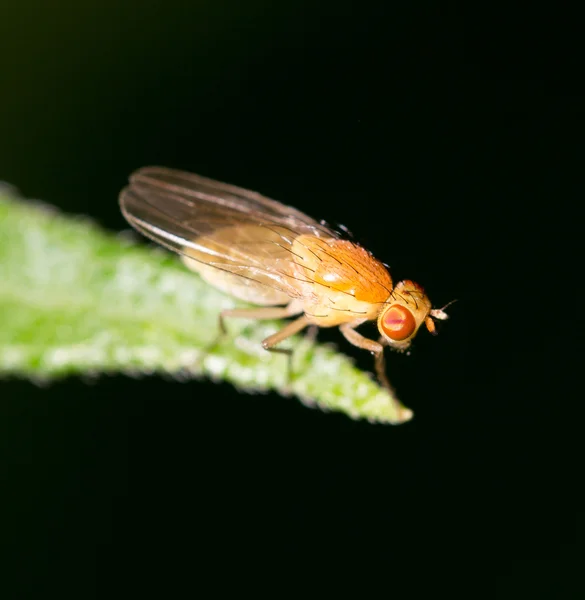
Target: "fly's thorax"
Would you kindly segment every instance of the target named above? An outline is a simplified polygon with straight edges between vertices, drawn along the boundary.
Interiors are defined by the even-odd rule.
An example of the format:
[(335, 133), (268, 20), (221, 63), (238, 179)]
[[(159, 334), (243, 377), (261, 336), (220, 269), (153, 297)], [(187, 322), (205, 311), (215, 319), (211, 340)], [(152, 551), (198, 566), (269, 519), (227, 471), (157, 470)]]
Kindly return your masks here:
[(305, 313), (311, 322), (322, 327), (328, 327), (358, 320), (376, 320), (381, 307), (392, 291), (392, 281), (386, 268), (367, 251), (361, 247), (347, 240), (301, 235), (294, 240), (291, 250), (293, 255), (295, 278), (304, 299)]
[(380, 304), (387, 299), (392, 290), (392, 281), (387, 269), (365, 249), (347, 240), (332, 238), (320, 238), (308, 235), (301, 235), (294, 240), (291, 248), (298, 278), (304, 285), (304, 290), (314, 295), (316, 300), (338, 293), (352, 298), (356, 301), (371, 304)]
[(431, 302), (421, 286), (410, 280), (398, 282), (387, 301), (385, 307), (380, 311), (377, 322), (379, 331), (386, 339), (389, 345), (395, 349), (403, 351), (407, 349), (416, 335), (420, 327), (426, 320), (432, 308)]

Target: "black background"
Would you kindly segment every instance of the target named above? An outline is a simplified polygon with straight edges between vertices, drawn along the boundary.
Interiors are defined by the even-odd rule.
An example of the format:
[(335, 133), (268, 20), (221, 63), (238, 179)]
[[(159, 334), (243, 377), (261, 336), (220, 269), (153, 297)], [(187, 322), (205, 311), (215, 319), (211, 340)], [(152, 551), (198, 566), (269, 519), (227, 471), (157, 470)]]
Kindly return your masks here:
[[(389, 371), (403, 401), (415, 410), (415, 419), (404, 427), (376, 426), (305, 408), (293, 398), (241, 395), (227, 385), (109, 377), (90, 384), (72, 379), (41, 389), (20, 380), (0, 384), (0, 440), (4, 539), (18, 568), (21, 594), (55, 583), (81, 597), (109, 597), (113, 590), (126, 594), (200, 592), (205, 585), (266, 586), (276, 564), (285, 575), (272, 589), (275, 596), (297, 579), (310, 591), (307, 574), (318, 571), (333, 585), (353, 574), (392, 593), (396, 586), (437, 582), (428, 565), (440, 566), (441, 578), (473, 576), (474, 593), (522, 595), (534, 583), (548, 597), (579, 597), (570, 577), (582, 554), (583, 524), (577, 499), (580, 447), (573, 425), (582, 391), (575, 382), (584, 356), (579, 346), (581, 227), (584, 97), (578, 16), (505, 7), (463, 9), (451, 3), (314, 3), (131, 1), (23, 3), (3, 8), (0, 60), (0, 178), (17, 186), (26, 197), (41, 198), (71, 213), (89, 214), (110, 230), (126, 229), (116, 199), (130, 172), (149, 163), (181, 168), (262, 192), (320, 218), (344, 224), (400, 277), (422, 282), (436, 306), (458, 298), (437, 338), (421, 334), (411, 357), (389, 356)], [(368, 370), (372, 362), (330, 330), (321, 339), (336, 342)]]

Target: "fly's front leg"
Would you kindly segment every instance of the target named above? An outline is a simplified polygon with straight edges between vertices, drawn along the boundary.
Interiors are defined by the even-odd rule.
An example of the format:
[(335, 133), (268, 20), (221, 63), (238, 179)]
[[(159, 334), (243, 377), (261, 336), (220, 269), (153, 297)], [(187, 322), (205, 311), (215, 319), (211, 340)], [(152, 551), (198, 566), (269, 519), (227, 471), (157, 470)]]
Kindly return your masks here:
[(395, 396), (395, 392), (388, 379), (386, 373), (384, 351), (385, 341), (382, 337), (379, 342), (365, 337), (356, 331), (355, 328), (364, 322), (362, 321), (355, 323), (348, 323), (340, 325), (340, 330), (344, 336), (349, 342), (357, 347), (370, 351), (375, 356), (375, 368), (378, 379), (384, 388), (388, 390), (393, 398)]

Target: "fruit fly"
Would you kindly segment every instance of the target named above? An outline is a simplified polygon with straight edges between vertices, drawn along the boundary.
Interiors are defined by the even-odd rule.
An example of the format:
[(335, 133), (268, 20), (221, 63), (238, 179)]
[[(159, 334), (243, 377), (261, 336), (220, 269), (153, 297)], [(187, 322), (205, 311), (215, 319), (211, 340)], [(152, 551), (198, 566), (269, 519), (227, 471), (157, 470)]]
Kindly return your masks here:
[[(400, 351), (407, 350), (423, 322), (430, 332), (435, 334), (434, 320), (448, 319), (444, 310), (434, 308), (422, 287), (409, 279), (395, 285), (386, 266), (360, 245), (350, 240), (345, 231), (337, 231), (295, 209), (251, 191), (185, 172), (159, 167), (145, 167), (133, 173), (128, 186), (120, 194), (120, 204), (123, 215), (136, 230), (161, 245), (179, 254), (186, 266), (196, 272), (211, 285), (234, 297), (256, 305), (255, 308), (223, 310), (219, 316), (220, 332), (226, 333), (224, 318), (274, 319), (296, 317), (279, 331), (263, 340), (262, 345), (267, 350), (290, 354), (290, 350), (276, 348), (277, 344), (308, 326), (337, 327), (350, 343), (374, 354), (377, 376), (383, 386), (391, 390), (385, 371), (384, 346)], [(378, 342), (363, 336), (355, 329), (366, 322), (375, 320), (380, 334)]]

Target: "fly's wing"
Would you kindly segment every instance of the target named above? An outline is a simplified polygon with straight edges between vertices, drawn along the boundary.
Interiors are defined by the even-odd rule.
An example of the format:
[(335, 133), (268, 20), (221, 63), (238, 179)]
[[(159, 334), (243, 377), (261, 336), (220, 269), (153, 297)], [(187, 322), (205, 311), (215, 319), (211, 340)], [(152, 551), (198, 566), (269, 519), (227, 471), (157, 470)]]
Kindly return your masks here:
[(120, 201), (122, 212), (130, 224), (144, 235), (169, 249), (205, 265), (242, 277), (244, 286), (253, 282), (282, 292), (293, 298), (301, 297), (298, 282), (299, 275), (293, 271), (294, 259), (291, 249), (294, 239), (302, 234), (327, 239), (340, 237), (337, 233), (297, 210), (253, 192), (196, 175), (160, 167), (148, 167), (139, 170), (131, 176), (129, 186), (122, 191)]

